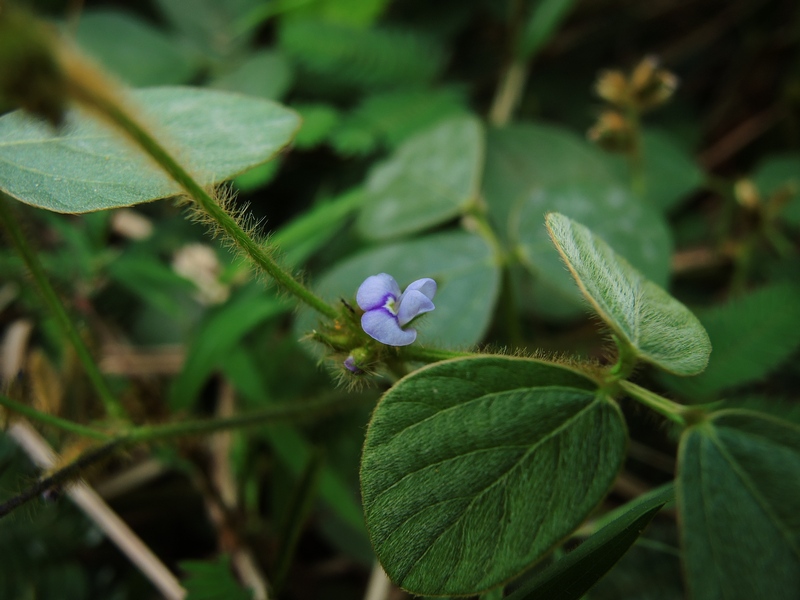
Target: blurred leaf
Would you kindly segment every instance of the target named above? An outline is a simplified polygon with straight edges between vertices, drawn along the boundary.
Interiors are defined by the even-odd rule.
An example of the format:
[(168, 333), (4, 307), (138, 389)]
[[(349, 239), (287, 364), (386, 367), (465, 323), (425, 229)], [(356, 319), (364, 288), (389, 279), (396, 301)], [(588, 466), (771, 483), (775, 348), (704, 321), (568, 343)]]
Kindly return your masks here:
[(665, 286), (669, 275), (671, 251), (670, 233), (664, 219), (657, 211), (647, 208), (627, 190), (616, 185), (606, 186), (596, 183), (583, 182), (556, 186), (538, 186), (518, 206), (518, 211), (512, 220), (511, 235), (517, 242), (517, 251), (524, 264), (535, 277), (531, 302), (541, 314), (562, 318), (579, 316), (585, 311), (581, 295), (565, 268), (559, 254), (552, 245), (544, 223), (544, 215), (551, 211), (557, 211), (586, 225), (595, 234), (607, 240), (614, 251), (625, 258), (646, 277), (658, 285)]
[(715, 351), (711, 355), (707, 369), (701, 374), (690, 379), (678, 378), (664, 375), (661, 379), (662, 383), (685, 398), (697, 401), (708, 400), (723, 391), (761, 379), (788, 359), (800, 345), (800, 287), (788, 283), (768, 286), (718, 307), (698, 313), (698, 317), (708, 334)]
[(519, 40), (518, 47), (518, 55), (520, 59), (527, 60), (534, 56), (551, 38), (561, 24), (566, 18), (577, 0), (540, 0), (534, 3)]
[(489, 129), (487, 137), (486, 165), (483, 181), (483, 192), (492, 218), (501, 237), (507, 237), (509, 229), (515, 228), (511, 219), (516, 205), (527, 198), (539, 187), (555, 187), (565, 184), (584, 184), (602, 187), (618, 183), (618, 177), (610, 168), (605, 156), (596, 148), (566, 129), (534, 123), (519, 123), (500, 129)]
[[(363, 518), (363, 512), (357, 498), (356, 490), (351, 489), (343, 477), (328, 464), (323, 464), (320, 472), (318, 490), (321, 498), (347, 526), (347, 534), (354, 537), (361, 536), (366, 537)], [(270, 445), (277, 457), (295, 477), (299, 477), (314, 454), (314, 448), (302, 432), (296, 427), (290, 424), (283, 424), (279, 426), (262, 428), (261, 433)], [(253, 405), (262, 406), (271, 402), (270, 395), (261, 376), (258, 365), (254, 364), (251, 355), (240, 348), (228, 353), (223, 360), (223, 369), (225, 374), (240, 393)]]
[(253, 293), (242, 294), (232, 299), (216, 311), (208, 315), (195, 332), (193, 339), (187, 346), (188, 352), (181, 372), (172, 384), (168, 404), (174, 410), (187, 410), (194, 404), (213, 369), (220, 366), (221, 362), (242, 339), (249, 332), (265, 321), (285, 313), (291, 309), (290, 304), (265, 293), (258, 288), (251, 288)]
[(339, 112), (332, 105), (320, 104), (293, 104), (292, 108), (298, 112), (302, 121), (301, 127), (294, 141), (296, 147), (300, 149), (312, 148), (323, 142), (340, 120)]
[(640, 358), (670, 372), (680, 375), (692, 375), (701, 372), (706, 366), (711, 349), (708, 336), (697, 318), (683, 305), (661, 288), (646, 278), (623, 258), (615, 253), (608, 244), (585, 227), (558, 213), (550, 213), (546, 219), (548, 229), (553, 240), (585, 297), (618, 338), (619, 342), (625, 344)]
[(800, 154), (788, 154), (780, 156), (773, 156), (761, 162), (752, 175), (753, 182), (758, 190), (765, 200), (780, 190), (787, 190), (789, 197), (789, 201), (782, 213), (787, 222), (800, 227)]
[[(176, 30), (182, 32), (195, 48), (212, 59), (226, 58), (233, 55), (247, 45), (257, 24), (248, 20), (248, 16), (261, 4), (261, 0), (228, 0), (221, 2), (214, 0), (156, 0), (155, 5), (170, 22)], [(241, 26), (249, 23), (249, 27)]]
[(286, 5), (286, 9), (292, 9), (288, 12), (292, 17), (315, 18), (324, 21), (357, 27), (365, 27), (371, 25), (384, 10), (389, 0), (316, 0), (312, 2), (299, 2), (295, 0), (279, 0), (279, 3)]
[(624, 422), (615, 403), (595, 390), (596, 384), (575, 371), (555, 364), (496, 356), (485, 356), (441, 362), (421, 369), (400, 380), (383, 397), (374, 411), (365, 442), (361, 468), (362, 495), (368, 531), (381, 564), (394, 583), (417, 595), (471, 595), (496, 586), (521, 573), (577, 527), (606, 494), (623, 461), (627, 437)]
[(719, 412), (707, 421), (687, 430), (682, 438), (679, 451), (678, 502), (684, 549), (684, 567), (692, 599), (703, 600), (707, 598), (793, 600), (800, 589), (800, 521), (797, 508), (800, 495), (800, 427), (752, 412), (731, 410)]
[(253, 597), (251, 592), (243, 589), (234, 577), (231, 571), (229, 558), (224, 555), (213, 561), (184, 561), (179, 564), (180, 568), (187, 573), (187, 577), (181, 582), (187, 592), (186, 600), (249, 600)]
[(139, 87), (186, 83), (198, 71), (198, 65), (175, 39), (129, 13), (115, 10), (85, 10), (81, 15), (75, 35), (79, 46), (95, 58), (100, 64), (132, 86)]
[(278, 172), (282, 162), (280, 158), (275, 159), (257, 166), (233, 178), (233, 184), (237, 190), (244, 192), (248, 192), (262, 187), (271, 182)]
[(210, 87), (266, 99), (277, 100), (284, 96), (291, 86), (293, 75), (290, 64), (280, 53), (268, 50), (262, 50), (248, 55), (244, 61), (215, 78), (209, 83)]
[(360, 187), (345, 191), (334, 198), (319, 202), (287, 224), (282, 227), (272, 236), (271, 241), (274, 246), (281, 249), (285, 254), (284, 261), (290, 265), (301, 264), (321, 248), (333, 237), (337, 235), (339, 230), (351, 215), (363, 205), (365, 194)]
[(169, 315), (178, 316), (185, 310), (185, 301), (197, 288), (191, 281), (177, 274), (174, 270), (154, 256), (137, 253), (127, 253), (108, 264), (106, 269), (110, 277), (120, 285), (155, 308), (160, 310)]
[[(678, 144), (669, 133), (654, 129), (645, 129), (642, 136), (644, 163), (644, 199), (648, 205), (665, 213), (675, 209), (681, 201), (704, 183), (704, 174), (690, 153)], [(620, 181), (629, 181), (630, 177), (628, 161), (623, 157), (609, 153), (609, 160), (619, 174)]]
[(442, 49), (428, 38), (412, 30), (388, 29), (361, 29), (340, 24), (311, 20), (292, 19), (283, 21), (279, 33), (280, 45), (287, 54), (314, 75), (323, 75), (333, 78), (337, 83), (369, 88), (407, 85), (427, 82), (433, 79), (444, 65), (444, 54)]
[(447, 120), (415, 136), (398, 148), (391, 158), (372, 170), (367, 182), (365, 202), (358, 221), (359, 229), (364, 236), (373, 239), (385, 239), (417, 232), (449, 220), (461, 214), (477, 196), (484, 153), (483, 129), (477, 118), (464, 116)]
[(355, 110), (351, 112), (333, 133), (331, 141), (334, 147), (340, 150), (347, 150), (347, 141), (349, 137), (356, 134), (369, 136), (372, 144), (386, 144), (393, 149), (413, 135), (430, 128), (437, 123), (454, 116), (468, 114), (462, 94), (451, 88), (442, 89), (402, 89), (394, 91), (376, 93), (366, 97)]
[[(0, 189), (23, 202), (57, 212), (78, 213), (127, 206), (176, 195), (181, 192), (177, 184), (153, 164), (151, 160), (108, 126), (79, 112), (70, 112), (66, 118), (66, 124), (61, 133), (19, 111), (0, 117)], [(144, 120), (152, 125), (169, 147), (177, 149), (180, 160), (204, 185), (222, 181), (267, 161), (289, 142), (298, 126), (298, 118), (292, 111), (268, 101), (217, 91), (192, 88), (166, 87), (134, 91), (131, 96), (142, 108)]]
[(637, 540), (649, 523), (662, 507), (674, 497), (673, 485), (668, 485), (657, 494), (648, 494), (625, 505), (622, 514), (580, 544), (577, 548), (570, 551), (563, 557), (550, 564), (526, 582), (515, 592), (507, 596), (507, 600), (578, 600), (614, 566)]
[(760, 395), (758, 396), (749, 396), (730, 398), (726, 398), (723, 405), (725, 409), (740, 409), (762, 413), (794, 424), (800, 426), (800, 403), (795, 399), (789, 399), (777, 398)]
[[(435, 300), (436, 309), (422, 319), (417, 328), (421, 343), (450, 348), (464, 348), (479, 342), (489, 326), (499, 289), (499, 270), (493, 260), (490, 249), (481, 238), (462, 232), (452, 232), (423, 237), (367, 250), (336, 265), (319, 279), (315, 288), (322, 297), (334, 302), (342, 298), (352, 303), (358, 288), (368, 276), (383, 272), (391, 274), (402, 287), (421, 277), (432, 277), (439, 285)], [(309, 310), (301, 309), (296, 325), (297, 335), (302, 335), (317, 327), (316, 315)]]

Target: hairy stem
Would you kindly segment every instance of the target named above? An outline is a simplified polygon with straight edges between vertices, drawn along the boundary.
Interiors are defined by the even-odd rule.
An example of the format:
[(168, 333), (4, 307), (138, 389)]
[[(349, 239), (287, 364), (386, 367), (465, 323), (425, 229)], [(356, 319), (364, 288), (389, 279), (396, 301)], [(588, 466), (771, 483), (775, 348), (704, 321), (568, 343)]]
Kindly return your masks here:
[(82, 103), (98, 111), (117, 126), (144, 151), (175, 181), (182, 187), (185, 191), (253, 261), (287, 291), (319, 313), (332, 319), (338, 316), (337, 310), (310, 291), (274, 260), (266, 250), (244, 231), (237, 221), (220, 206), (211, 196), (171, 155), (150, 133), (114, 101), (73, 79), (71, 90), (75, 98)]
[(109, 388), (97, 365), (69, 316), (63, 304), (48, 279), (36, 253), (28, 243), (16, 219), (7, 204), (8, 196), (0, 191), (0, 218), (11, 242), (24, 261), (40, 294), (63, 333), (72, 345), (90, 381), (109, 415), (116, 418), (125, 418), (125, 412), (122, 406)]

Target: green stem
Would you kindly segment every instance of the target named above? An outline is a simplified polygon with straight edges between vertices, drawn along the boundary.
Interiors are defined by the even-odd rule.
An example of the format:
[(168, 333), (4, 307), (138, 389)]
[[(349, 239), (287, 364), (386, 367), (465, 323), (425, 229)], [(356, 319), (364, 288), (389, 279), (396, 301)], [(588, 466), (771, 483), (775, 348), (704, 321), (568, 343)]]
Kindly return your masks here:
[(13, 412), (42, 423), (68, 432), (77, 435), (101, 441), (107, 441), (111, 440), (113, 436), (93, 428), (78, 424), (68, 420), (60, 418), (56, 416), (41, 412), (24, 404), (18, 402), (4, 395), (0, 394), (0, 405)]
[(106, 412), (114, 418), (125, 418), (125, 411), (110, 389), (57, 294), (50, 283), (36, 254), (28, 243), (18, 223), (7, 204), (8, 196), (0, 191), (0, 218), (12, 243), (24, 261), (43, 299), (54, 316), (58, 325), (73, 347), (90, 381), (104, 405)]
[[(222, 419), (198, 420), (133, 428), (116, 438), (108, 439), (101, 445), (86, 451), (72, 462), (0, 505), (0, 518), (46, 491), (58, 487), (76, 479), (88, 468), (111, 457), (119, 451), (134, 445), (182, 436), (212, 433), (230, 429), (308, 419), (344, 409), (360, 401), (359, 396), (352, 396), (343, 401), (339, 396), (317, 401), (275, 406)], [(21, 413), (45, 423), (57, 426), (82, 435), (89, 435), (90, 429), (23, 407)], [(1, 396), (2, 404), (13, 410), (20, 408), (18, 404)], [(92, 431), (91, 437), (98, 439), (102, 432)]]
[(127, 431), (120, 439), (126, 445), (152, 442), (176, 437), (215, 433), (220, 431), (281, 422), (311, 419), (333, 412), (342, 410), (359, 400), (357, 396), (343, 400), (340, 396), (311, 402), (304, 402), (273, 406), (256, 411), (251, 411), (225, 418), (196, 420), (137, 427)]
[(637, 110), (631, 108), (628, 112), (627, 116), (632, 130), (633, 138), (633, 147), (628, 156), (629, 166), (631, 177), (631, 187), (633, 192), (642, 199), (646, 198), (645, 160), (643, 146), (641, 131), (641, 121), (640, 116)]
[(278, 284), (319, 313), (335, 320), (338, 316), (337, 310), (310, 291), (279, 265), (266, 250), (244, 231), (236, 220), (223, 209), (209, 194), (146, 130), (115, 103), (90, 89), (73, 81), (73, 92), (80, 101), (98, 110), (120, 128), (154, 160), (219, 226), (258, 266), (269, 274)]
[(688, 426), (684, 415), (685, 411), (685, 407), (633, 383), (628, 381), (623, 380), (618, 382), (620, 387), (631, 397), (639, 401), (655, 411), (683, 427)]
[(616, 335), (611, 335), (618, 349), (618, 357), (617, 361), (609, 370), (606, 379), (607, 383), (614, 383), (628, 378), (632, 373), (638, 360), (638, 357), (634, 349), (625, 341), (619, 339)]

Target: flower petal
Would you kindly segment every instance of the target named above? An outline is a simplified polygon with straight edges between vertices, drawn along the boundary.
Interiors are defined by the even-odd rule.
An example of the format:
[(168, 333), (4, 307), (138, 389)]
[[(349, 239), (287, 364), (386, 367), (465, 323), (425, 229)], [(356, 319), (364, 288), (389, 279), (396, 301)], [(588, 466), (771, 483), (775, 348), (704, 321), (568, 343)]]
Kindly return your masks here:
[(418, 280), (417, 280), (408, 285), (405, 291), (406, 293), (413, 290), (417, 290), (423, 294), (428, 298), (432, 300), (437, 290), (437, 284), (432, 278), (423, 278)]
[(383, 307), (389, 297), (396, 300), (400, 295), (400, 290), (399, 286), (393, 277), (385, 273), (381, 273), (367, 278), (358, 289), (356, 299), (359, 307), (366, 311), (378, 308)]
[(393, 346), (403, 346), (408, 345), (414, 342), (417, 336), (416, 330), (412, 329), (405, 330), (401, 329), (396, 317), (387, 310), (382, 308), (367, 311), (362, 317), (361, 322), (363, 330), (373, 338), (382, 343)]
[(403, 326), (419, 315), (434, 310), (434, 305), (430, 298), (425, 295), (420, 291), (407, 289), (403, 294), (398, 304), (397, 317), (399, 326)]

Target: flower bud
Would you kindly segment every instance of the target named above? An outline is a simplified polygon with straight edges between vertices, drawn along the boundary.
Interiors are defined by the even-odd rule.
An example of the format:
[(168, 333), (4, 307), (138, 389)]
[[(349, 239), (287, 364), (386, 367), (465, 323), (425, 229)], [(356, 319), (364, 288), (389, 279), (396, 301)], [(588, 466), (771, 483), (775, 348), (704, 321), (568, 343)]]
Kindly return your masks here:
[(611, 152), (626, 153), (630, 153), (635, 150), (636, 138), (634, 128), (623, 115), (616, 111), (605, 111), (600, 116), (597, 122), (587, 133), (587, 137), (602, 148)]
[(739, 179), (734, 186), (734, 195), (737, 202), (743, 207), (749, 210), (757, 210), (761, 203), (759, 192), (752, 181), (748, 179)]
[(642, 112), (652, 109), (664, 103), (672, 96), (678, 85), (678, 80), (676, 76), (667, 70), (659, 68), (659, 60), (653, 56), (647, 56), (634, 68), (630, 80), (630, 93), (635, 108)]
[(595, 85), (596, 92), (601, 98), (618, 107), (623, 107), (627, 106), (629, 102), (628, 93), (628, 83), (623, 73), (617, 70), (609, 70), (601, 72)]

